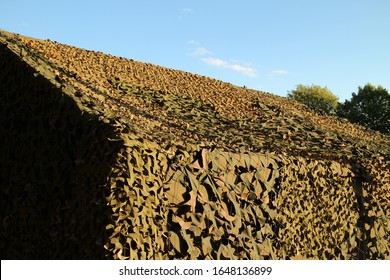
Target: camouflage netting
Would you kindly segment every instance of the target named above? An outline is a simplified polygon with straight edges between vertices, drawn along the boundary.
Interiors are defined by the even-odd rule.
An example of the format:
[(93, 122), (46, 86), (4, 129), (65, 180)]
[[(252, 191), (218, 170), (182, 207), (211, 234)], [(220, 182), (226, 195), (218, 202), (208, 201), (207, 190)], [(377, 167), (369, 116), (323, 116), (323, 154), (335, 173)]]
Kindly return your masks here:
[(125, 148), (117, 157), (118, 168), (114, 169), (110, 180), (111, 190), (107, 199), (113, 210), (112, 222), (106, 227), (111, 236), (106, 248), (114, 254), (114, 258), (127, 259), (246, 259), (276, 258), (271, 245), (277, 239), (272, 228), (275, 224), (276, 208), (273, 201), (276, 195), (274, 187), (279, 176), (278, 165), (271, 155), (248, 153), (242, 154), (225, 152), (209, 148), (176, 143), (162, 148), (153, 143), (131, 135), (123, 135)]
[(0, 175), (1, 215), (0, 252), (2, 259), (301, 259), (390, 259), (390, 154), (388, 137), (330, 117), (320, 116), (298, 104), (267, 94), (237, 87), (208, 78), (62, 45), (54, 42), (37, 40), (0, 31)]
[[(367, 190), (368, 186), (372, 186), (372, 178), (367, 178), (358, 164), (343, 164), (333, 161), (320, 161), (301, 158), (285, 158), (280, 190), (277, 200), (279, 204), (278, 209), (279, 235), (283, 242), (281, 248), (289, 257), (308, 259), (366, 259), (389, 258), (389, 225), (388, 194), (383, 198), (381, 203), (370, 195)], [(386, 183), (377, 187), (383, 190), (388, 189), (390, 184)], [(383, 175), (387, 176), (388, 171), (383, 171)]]
[[(105, 182), (105, 175), (110, 172), (110, 165), (114, 158), (109, 152), (118, 149), (107, 139), (114, 134), (111, 126), (99, 120), (97, 116), (82, 111), (72, 99), (53, 83), (45, 78), (2, 45), (0, 45), (0, 141), (1, 229), (0, 258), (42, 259), (49, 258), (59, 259), (78, 258), (103, 258), (105, 253), (102, 248), (105, 240), (105, 228), (108, 212), (100, 185)], [(36, 65), (40, 65), (40, 61), (35, 61)]]

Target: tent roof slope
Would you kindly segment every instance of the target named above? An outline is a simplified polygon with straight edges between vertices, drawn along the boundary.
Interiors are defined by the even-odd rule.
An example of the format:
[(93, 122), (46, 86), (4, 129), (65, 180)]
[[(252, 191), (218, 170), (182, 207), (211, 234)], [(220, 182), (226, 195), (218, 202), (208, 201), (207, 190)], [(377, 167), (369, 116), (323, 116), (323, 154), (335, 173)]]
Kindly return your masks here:
[(297, 102), (265, 92), (250, 89), (203, 76), (111, 55), (70, 46), (49, 40), (36, 39), (0, 30), (0, 43), (12, 51), (41, 74), (58, 86), (64, 88), (64, 92), (82, 103), (85, 109), (92, 106), (97, 113), (116, 117), (127, 123), (142, 136), (159, 142), (172, 138), (185, 140), (190, 143), (215, 146), (228, 150), (246, 150), (258, 152), (284, 153), (293, 156), (297, 155), (312, 158), (328, 158), (340, 161), (361, 157), (366, 159), (377, 158), (389, 163), (390, 157), (390, 137), (348, 122), (332, 116), (320, 114)]

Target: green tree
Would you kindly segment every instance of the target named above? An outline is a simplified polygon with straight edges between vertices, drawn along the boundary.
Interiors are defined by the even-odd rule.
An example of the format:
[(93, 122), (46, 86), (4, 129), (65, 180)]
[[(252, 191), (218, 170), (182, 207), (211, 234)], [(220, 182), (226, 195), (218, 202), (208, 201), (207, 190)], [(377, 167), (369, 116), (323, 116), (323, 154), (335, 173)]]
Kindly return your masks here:
[(338, 116), (348, 119), (349, 121), (363, 125), (375, 130), (388, 134), (390, 133), (390, 95), (388, 91), (380, 85), (376, 87), (369, 83), (368, 83), (363, 87), (358, 86), (358, 93), (352, 93), (352, 97), (350, 100), (346, 100), (343, 104), (339, 104), (337, 112)]
[(298, 84), (295, 90), (289, 91), (287, 98), (293, 99), (302, 103), (308, 106), (308, 107), (317, 111), (323, 111), (329, 114), (334, 114), (336, 110), (338, 103), (338, 97), (333, 94), (327, 87), (322, 87), (317, 85), (305, 86), (307, 85)]

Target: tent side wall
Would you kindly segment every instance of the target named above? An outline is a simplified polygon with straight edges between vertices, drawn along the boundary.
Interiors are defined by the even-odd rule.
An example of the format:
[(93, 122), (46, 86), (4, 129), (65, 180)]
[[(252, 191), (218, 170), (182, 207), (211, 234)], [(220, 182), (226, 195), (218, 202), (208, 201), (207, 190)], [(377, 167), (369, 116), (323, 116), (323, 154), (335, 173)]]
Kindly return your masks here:
[(116, 144), (107, 140), (114, 134), (111, 126), (100, 121), (96, 115), (82, 112), (76, 102), (60, 88), (37, 72), (36, 65), (31, 66), (7, 46), (0, 45), (0, 213), (0, 233), (1, 237), (0, 254), (2, 259), (104, 259), (105, 226), (108, 215), (102, 187), (110, 170), (113, 153), (106, 153), (115, 149)]

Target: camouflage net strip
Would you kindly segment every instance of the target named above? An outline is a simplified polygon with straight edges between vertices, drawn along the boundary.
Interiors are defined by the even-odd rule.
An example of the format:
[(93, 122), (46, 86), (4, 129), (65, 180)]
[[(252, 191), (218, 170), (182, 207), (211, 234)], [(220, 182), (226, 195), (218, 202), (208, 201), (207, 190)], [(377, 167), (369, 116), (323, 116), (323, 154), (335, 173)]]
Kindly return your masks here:
[(110, 232), (110, 242), (106, 246), (118, 259), (251, 259), (274, 258), (271, 244), (275, 238), (272, 227), (276, 212), (272, 199), (275, 195), (274, 186), (279, 175), (277, 162), (269, 155), (250, 153), (238, 154), (177, 143), (163, 149), (150, 142), (131, 135), (125, 135), (124, 143), (125, 147), (124, 155), (118, 155), (117, 160), (118, 168), (114, 168), (110, 183), (111, 190), (107, 199), (113, 211), (112, 222), (106, 227)]

